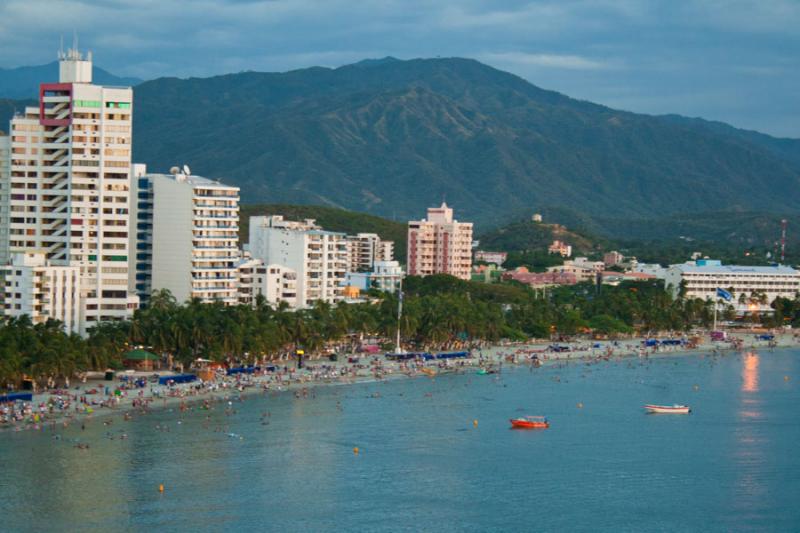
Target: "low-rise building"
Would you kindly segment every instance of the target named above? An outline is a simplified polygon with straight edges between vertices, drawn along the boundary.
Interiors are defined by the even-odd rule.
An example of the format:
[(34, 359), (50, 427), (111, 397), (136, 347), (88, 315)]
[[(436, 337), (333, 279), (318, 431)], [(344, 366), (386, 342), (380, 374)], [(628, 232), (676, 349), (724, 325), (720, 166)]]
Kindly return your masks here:
[(511, 280), (528, 285), (534, 288), (540, 288), (561, 285), (573, 285), (577, 283), (578, 279), (573, 273), (567, 272), (550, 271), (542, 273), (530, 273), (526, 267), (519, 267), (513, 271), (502, 273), (502, 280)]
[(682, 292), (686, 298), (698, 298), (712, 300), (717, 300), (717, 289), (722, 289), (731, 293), (733, 299), (730, 303), (736, 307), (739, 314), (748, 311), (771, 312), (770, 304), (778, 297), (794, 299), (800, 291), (800, 272), (790, 267), (781, 265), (767, 266), (752, 266), (722, 265), (720, 261), (703, 259), (676, 265), (671, 265), (667, 272), (665, 279), (666, 288), (677, 298)]
[(81, 333), (81, 300), (80, 296), (81, 274), (78, 266), (52, 265), (44, 253), (33, 252), (11, 253), (10, 264), (0, 267), (0, 278), (4, 282), (2, 303), (3, 315), (11, 317), (29, 316), (34, 324), (44, 323), (51, 318), (62, 322), (66, 331), (73, 333)]
[(603, 263), (606, 268), (622, 264), (625, 260), (625, 256), (617, 251), (612, 251), (604, 254), (603, 259)]
[(293, 270), (277, 264), (265, 265), (262, 260), (248, 257), (240, 261), (237, 267), (239, 303), (247, 305), (256, 306), (260, 295), (269, 305), (276, 306), (284, 303), (291, 308), (297, 307), (297, 275)]
[(572, 254), (572, 246), (565, 243), (559, 240), (554, 240), (552, 244), (548, 248), (548, 253), (552, 255), (559, 255), (563, 257), (570, 257)]
[(475, 261), (490, 263), (500, 266), (506, 261), (508, 253), (504, 252), (495, 252), (489, 251), (479, 250), (475, 252)]
[(346, 276), (345, 286), (356, 287), (362, 291), (366, 291), (370, 289), (375, 289), (386, 292), (393, 293), (397, 292), (404, 276), (405, 275), (398, 261), (375, 261), (373, 272), (348, 272)]

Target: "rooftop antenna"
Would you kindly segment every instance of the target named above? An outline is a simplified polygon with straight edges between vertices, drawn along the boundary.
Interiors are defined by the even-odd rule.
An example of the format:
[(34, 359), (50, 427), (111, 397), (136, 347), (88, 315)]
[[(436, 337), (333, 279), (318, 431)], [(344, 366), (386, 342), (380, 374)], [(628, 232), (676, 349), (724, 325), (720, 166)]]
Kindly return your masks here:
[(189, 176), (191, 175), (191, 171), (189, 166), (186, 164), (183, 165), (183, 170), (185, 175)]
[(60, 43), (59, 54), (58, 56), (60, 60), (64, 60), (64, 44), (63, 33), (60, 37)]

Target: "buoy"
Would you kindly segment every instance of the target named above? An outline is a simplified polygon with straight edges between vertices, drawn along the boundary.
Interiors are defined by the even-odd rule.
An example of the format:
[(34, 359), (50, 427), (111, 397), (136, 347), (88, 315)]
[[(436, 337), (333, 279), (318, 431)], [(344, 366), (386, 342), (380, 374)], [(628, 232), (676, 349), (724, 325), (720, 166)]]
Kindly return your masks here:
[(582, 402), (578, 402), (577, 404), (577, 408), (583, 408), (583, 404)]
[(356, 455), (360, 454), (359, 453), (359, 449), (358, 447), (354, 447), (353, 449), (353, 453)]
[(164, 485), (162, 484), (160, 484), (158, 488), (159, 492), (163, 493), (164, 491)]
[(785, 377), (784, 375), (784, 380), (787, 381), (789, 381), (790, 378), (787, 374)]
[(473, 426), (476, 427), (478, 426), (478, 420), (476, 419), (474, 420), (473, 421)]
[(695, 384), (693, 387), (693, 388), (695, 391), (699, 390), (699, 385)]

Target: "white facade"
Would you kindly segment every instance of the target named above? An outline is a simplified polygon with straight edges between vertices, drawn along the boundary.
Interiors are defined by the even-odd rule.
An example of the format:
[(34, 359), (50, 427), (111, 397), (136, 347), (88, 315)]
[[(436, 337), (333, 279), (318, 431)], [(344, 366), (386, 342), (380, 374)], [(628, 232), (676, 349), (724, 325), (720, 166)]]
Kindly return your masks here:
[(238, 304), (237, 267), (240, 257), (238, 246), (239, 189), (206, 178), (177, 172), (173, 174), (144, 174), (134, 179), (136, 232), (136, 255), (131, 262), (131, 283), (145, 302), (153, 290), (168, 289), (180, 303), (195, 298), (205, 302), (220, 301), (229, 305)]
[(3, 297), (3, 315), (12, 317), (29, 316), (33, 324), (44, 323), (51, 318), (62, 322), (66, 331), (74, 333), (80, 333), (80, 272), (78, 266), (58, 266), (49, 264), (44, 253), (14, 253), (9, 264), (0, 268), (4, 284)]
[(472, 223), (459, 222), (453, 218), (453, 210), (444, 203), (438, 208), (428, 208), (427, 218), (419, 221), (408, 221), (408, 275), (423, 276), (444, 273), (466, 280), (470, 279), (472, 263), (472, 240), (473, 228)]
[(335, 303), (343, 299), (343, 286), (348, 263), (347, 244), (342, 233), (323, 231), (311, 219), (301, 222), (287, 221), (281, 216), (256, 216), (250, 218), (248, 250), (253, 258), (260, 259), (267, 265), (276, 265), (296, 272), (296, 300), (295, 307), (307, 307), (313, 305), (316, 300), (322, 300), (329, 303)]
[[(665, 277), (666, 288), (671, 291), (674, 297), (679, 296), (681, 283), (685, 283), (685, 297), (717, 300), (716, 292), (718, 288), (731, 292), (734, 300), (729, 303), (735, 306), (740, 313), (752, 309), (756, 304), (760, 312), (772, 310), (769, 305), (778, 297), (794, 299), (800, 289), (800, 272), (790, 267), (778, 265), (774, 266), (746, 266), (722, 265), (719, 261), (707, 260), (699, 260), (694, 262), (670, 266)], [(766, 303), (755, 304), (751, 301), (753, 293), (761, 293), (766, 294)]]
[(372, 271), (376, 261), (393, 261), (394, 245), (393, 241), (384, 241), (377, 234), (371, 233), (358, 233), (357, 235), (347, 236), (346, 240), (348, 255), (348, 272), (368, 272)]
[(61, 80), (57, 83), (42, 83), (40, 91), (39, 106), (26, 108), (24, 114), (13, 118), (10, 124), (10, 159), (0, 183), (0, 222), (6, 246), (0, 251), (6, 260), (13, 254), (42, 251), (51, 265), (78, 266), (81, 275), (79, 328), (82, 333), (97, 322), (128, 318), (138, 306), (138, 298), (128, 292), (129, 212), (133, 93), (130, 88), (103, 87), (91, 84), (91, 59), (84, 60), (76, 50), (60, 55)]
[(475, 253), (475, 260), (494, 264), (499, 266), (503, 264), (507, 258), (507, 252), (495, 252), (489, 251), (477, 250)]
[(395, 293), (399, 288), (404, 275), (402, 268), (397, 261), (376, 261), (372, 272), (347, 272), (345, 285), (359, 288), (362, 291), (366, 291), (372, 288), (386, 292)]

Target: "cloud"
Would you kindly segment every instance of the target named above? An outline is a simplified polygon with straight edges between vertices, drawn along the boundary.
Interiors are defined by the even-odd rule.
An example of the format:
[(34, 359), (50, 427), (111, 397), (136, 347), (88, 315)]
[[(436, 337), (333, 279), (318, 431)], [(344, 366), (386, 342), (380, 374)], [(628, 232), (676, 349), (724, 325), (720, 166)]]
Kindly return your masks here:
[(490, 52), (477, 55), (479, 59), (488, 63), (499, 65), (513, 65), (519, 67), (535, 67), (580, 70), (597, 70), (613, 68), (619, 68), (607, 61), (597, 60), (575, 55), (547, 54), (538, 53), (510, 52), (494, 53)]

